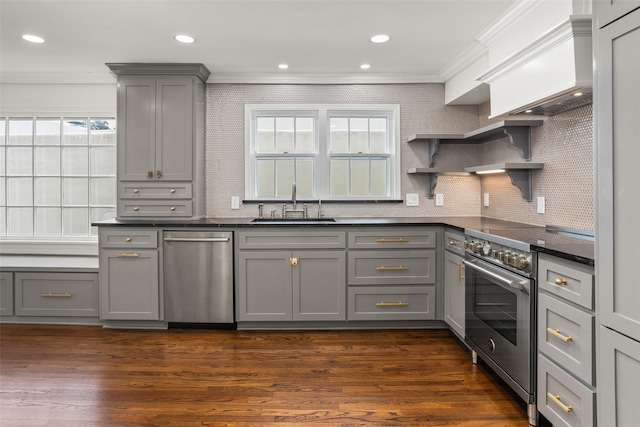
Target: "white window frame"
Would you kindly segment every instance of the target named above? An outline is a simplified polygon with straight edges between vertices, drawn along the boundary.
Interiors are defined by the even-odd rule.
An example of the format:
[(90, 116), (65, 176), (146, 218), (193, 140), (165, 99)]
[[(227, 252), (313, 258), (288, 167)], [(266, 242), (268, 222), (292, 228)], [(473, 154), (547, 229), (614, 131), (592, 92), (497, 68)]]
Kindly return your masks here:
[[(255, 133), (256, 117), (261, 116), (289, 116), (297, 114), (312, 115), (316, 118), (315, 128), (316, 132), (316, 163), (314, 182), (315, 193), (311, 199), (337, 201), (400, 200), (400, 168), (400, 105), (394, 104), (245, 104), (245, 199), (272, 201), (289, 200), (289, 197), (256, 197), (256, 176)], [(329, 117), (341, 114), (386, 116), (388, 120), (389, 156), (389, 180), (388, 184), (389, 192), (387, 196), (364, 196), (330, 197), (330, 164), (331, 154), (329, 150)], [(356, 153), (351, 157), (359, 157)], [(366, 154), (369, 158), (374, 155)]]

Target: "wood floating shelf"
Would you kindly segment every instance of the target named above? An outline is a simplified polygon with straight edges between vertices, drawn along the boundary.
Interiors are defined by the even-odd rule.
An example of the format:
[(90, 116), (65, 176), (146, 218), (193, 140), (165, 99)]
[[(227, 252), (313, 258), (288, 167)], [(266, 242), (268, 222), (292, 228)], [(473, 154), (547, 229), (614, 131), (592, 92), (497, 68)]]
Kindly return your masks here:
[[(429, 178), (428, 198), (433, 198), (438, 175), (467, 175), (471, 173), (489, 173), (489, 171), (497, 170), (506, 173), (510, 176), (512, 184), (520, 189), (522, 195), (527, 201), (531, 201), (532, 195), (531, 171), (544, 168), (542, 163), (530, 163), (531, 151), (531, 128), (541, 126), (544, 121), (540, 119), (536, 120), (504, 120), (464, 134), (415, 134), (407, 140), (408, 143), (427, 142), (429, 160), (427, 168), (411, 168), (407, 170), (407, 174), (426, 174)], [(519, 149), (521, 156), (528, 162), (520, 163), (503, 163), (463, 168), (441, 168), (433, 167), (434, 157), (441, 143), (452, 144), (480, 144), (494, 141), (508, 137), (510, 143)]]

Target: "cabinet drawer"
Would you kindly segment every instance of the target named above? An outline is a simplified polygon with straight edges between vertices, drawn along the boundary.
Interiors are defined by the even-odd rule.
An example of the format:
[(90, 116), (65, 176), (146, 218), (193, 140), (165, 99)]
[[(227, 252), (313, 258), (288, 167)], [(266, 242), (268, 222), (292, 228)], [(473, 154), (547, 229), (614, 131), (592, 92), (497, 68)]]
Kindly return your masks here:
[(584, 307), (593, 310), (594, 308), (594, 289), (593, 268), (542, 254), (539, 254), (538, 263), (538, 287), (566, 299)]
[(420, 320), (435, 319), (435, 286), (409, 286), (395, 287), (349, 287), (348, 299), (349, 303), (348, 314), (348, 320)]
[(73, 316), (98, 317), (98, 273), (15, 273), (15, 281), (16, 303), (15, 312), (16, 316)]
[(345, 232), (336, 230), (309, 230), (301, 227), (295, 231), (247, 231), (238, 233), (238, 245), (240, 249), (324, 249), (345, 248)]
[(192, 183), (175, 183), (153, 182), (120, 182), (118, 185), (118, 194), (120, 198), (131, 199), (159, 199), (163, 200), (180, 199), (192, 199)]
[(540, 293), (539, 297), (538, 322), (538, 349), (566, 369), (589, 384), (593, 384), (594, 376), (593, 355), (594, 347), (594, 316), (548, 295)]
[(445, 246), (445, 250), (455, 253), (459, 255), (464, 256), (465, 252), (464, 241), (465, 243), (464, 234), (452, 231), (445, 231), (444, 237)]
[(155, 228), (143, 228), (145, 229), (124, 227), (120, 228), (100, 227), (99, 234), (100, 247), (105, 248), (158, 248), (158, 234)]
[(118, 205), (118, 217), (168, 217), (180, 217), (192, 217), (192, 202), (183, 200), (171, 200), (167, 201), (159, 200), (132, 200), (122, 199)]
[(575, 427), (582, 426), (589, 427), (594, 425), (595, 392), (568, 374), (544, 356), (538, 355), (538, 409), (554, 426), (568, 426)]
[(348, 246), (352, 249), (379, 249), (402, 248), (410, 249), (417, 248), (436, 248), (436, 230), (411, 227), (404, 227), (395, 229), (382, 229), (374, 231), (361, 231), (349, 232), (348, 239)]
[(434, 284), (436, 280), (435, 259), (435, 250), (399, 250), (395, 251), (351, 251), (348, 255), (348, 284), (353, 285), (376, 285)]

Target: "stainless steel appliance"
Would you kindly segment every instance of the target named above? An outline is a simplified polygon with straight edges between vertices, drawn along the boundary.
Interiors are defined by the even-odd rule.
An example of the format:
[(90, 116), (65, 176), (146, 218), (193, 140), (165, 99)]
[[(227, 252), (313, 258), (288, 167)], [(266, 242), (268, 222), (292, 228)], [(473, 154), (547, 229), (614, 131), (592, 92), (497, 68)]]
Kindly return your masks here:
[(233, 274), (233, 232), (164, 231), (163, 272), (165, 320), (169, 322), (183, 323), (234, 324)]
[(527, 411), (530, 424), (537, 425), (538, 417), (535, 392), (536, 364), (536, 337), (535, 333), (536, 293), (535, 273), (537, 261), (535, 253), (531, 251), (529, 244), (474, 230), (466, 230), (465, 253), (466, 335), (465, 339), (472, 350), (473, 360), (476, 364), (478, 356), (500, 376), (527, 404)]

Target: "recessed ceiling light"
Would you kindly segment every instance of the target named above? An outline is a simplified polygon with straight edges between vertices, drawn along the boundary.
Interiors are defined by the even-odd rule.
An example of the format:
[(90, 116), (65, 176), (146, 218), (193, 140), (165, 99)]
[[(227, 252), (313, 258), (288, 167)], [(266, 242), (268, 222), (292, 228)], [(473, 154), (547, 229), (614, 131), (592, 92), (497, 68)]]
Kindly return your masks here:
[(369, 64), (364, 64), (360, 65), (360, 68), (364, 70), (367, 69), (368, 69), (372, 66)]
[(279, 64), (278, 67), (280, 69), (288, 69), (289, 65), (288, 67), (288, 64), (281, 63), (283, 64)]
[(21, 37), (25, 40), (34, 43), (44, 43), (45, 41), (44, 39), (38, 36), (26, 34)]
[(190, 44), (195, 43), (195, 39), (192, 37), (187, 35), (183, 35), (182, 34), (174, 36), (174, 39), (181, 43)]
[(380, 35), (376, 35), (372, 37), (371, 37), (370, 41), (374, 43), (385, 43), (389, 41), (390, 39), (389, 35), (381, 34)]

